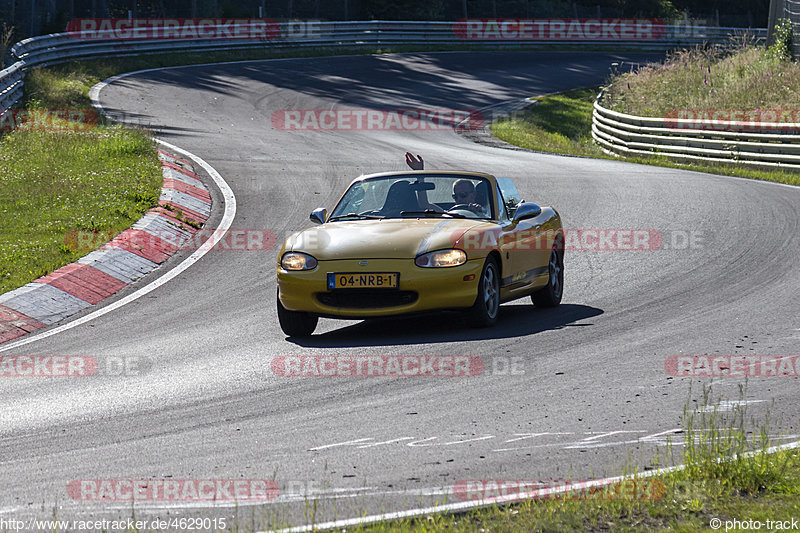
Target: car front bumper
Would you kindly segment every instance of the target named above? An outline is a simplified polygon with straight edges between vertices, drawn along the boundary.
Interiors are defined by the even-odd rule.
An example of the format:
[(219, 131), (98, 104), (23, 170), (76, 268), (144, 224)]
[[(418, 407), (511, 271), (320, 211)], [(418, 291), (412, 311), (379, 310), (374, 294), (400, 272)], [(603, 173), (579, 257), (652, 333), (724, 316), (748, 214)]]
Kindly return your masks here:
[[(370, 259), (368, 265), (359, 265), (359, 260), (341, 260), (319, 261), (316, 268), (308, 271), (286, 271), (278, 266), (277, 277), (281, 304), (288, 310), (309, 312), (317, 315), (344, 318), (363, 318), (389, 316), (443, 309), (469, 308), (475, 302), (478, 284), (483, 265), (483, 258), (475, 258), (458, 267), (438, 268), (424, 268), (416, 266), (413, 259)], [(367, 273), (372, 272), (399, 272), (399, 285), (397, 289), (339, 289), (329, 290), (327, 286), (328, 273)]]

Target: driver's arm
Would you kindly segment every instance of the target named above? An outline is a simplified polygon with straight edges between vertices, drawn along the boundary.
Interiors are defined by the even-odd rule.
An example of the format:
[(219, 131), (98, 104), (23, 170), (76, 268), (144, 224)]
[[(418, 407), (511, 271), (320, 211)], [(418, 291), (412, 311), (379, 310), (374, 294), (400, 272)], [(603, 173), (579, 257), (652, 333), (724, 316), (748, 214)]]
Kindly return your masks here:
[[(427, 192), (425, 189), (417, 190), (417, 197), (420, 210), (431, 209), (438, 212), (444, 212), (444, 209), (436, 205), (429, 202), (427, 198)], [(410, 152), (406, 152), (405, 157), (407, 165), (413, 170), (424, 170), (424, 161), (422, 157), (423, 156), (411, 154)], [(418, 178), (419, 183), (424, 183), (424, 176)]]
[(424, 162), (423, 158), (419, 155), (414, 155), (409, 152), (406, 152), (405, 157), (407, 165), (413, 170), (424, 170)]

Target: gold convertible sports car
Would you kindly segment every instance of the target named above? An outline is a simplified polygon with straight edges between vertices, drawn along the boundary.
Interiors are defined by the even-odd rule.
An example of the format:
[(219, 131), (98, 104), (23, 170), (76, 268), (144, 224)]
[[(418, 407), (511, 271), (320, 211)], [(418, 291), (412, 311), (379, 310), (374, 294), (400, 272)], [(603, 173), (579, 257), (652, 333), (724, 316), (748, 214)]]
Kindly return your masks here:
[(309, 218), (318, 225), (287, 237), (279, 253), (277, 263), (277, 313), (282, 330), (289, 336), (308, 336), (315, 330), (319, 317), (363, 319), (446, 309), (466, 311), (471, 324), (482, 328), (496, 323), (500, 303), (530, 295), (537, 308), (559, 305), (563, 289), (563, 230), (560, 217), (554, 208), (521, 201), (513, 181), (483, 173), (452, 171), (405, 171), (374, 174), (358, 177), (349, 186), (329, 215), (325, 208), (314, 209)]

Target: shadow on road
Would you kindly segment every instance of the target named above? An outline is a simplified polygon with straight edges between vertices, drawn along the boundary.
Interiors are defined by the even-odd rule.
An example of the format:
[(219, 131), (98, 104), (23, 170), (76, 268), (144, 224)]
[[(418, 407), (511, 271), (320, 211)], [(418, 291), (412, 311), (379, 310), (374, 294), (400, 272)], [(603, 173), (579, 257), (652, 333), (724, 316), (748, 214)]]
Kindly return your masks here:
[(305, 338), (290, 337), (286, 340), (303, 347), (326, 348), (439, 343), (519, 337), (567, 327), (590, 326), (594, 324), (574, 324), (579, 321), (601, 315), (604, 310), (579, 304), (565, 304), (553, 309), (538, 309), (530, 304), (501, 306), (498, 322), (494, 327), (476, 329), (468, 326), (463, 315), (458, 313), (445, 313), (367, 320), (329, 332)]
[[(268, 131), (281, 125), (281, 111), (304, 108), (302, 102), (313, 102), (312, 107), (318, 110), (336, 107), (343, 109), (423, 109), (442, 112), (440, 119), (446, 122), (455, 101), (460, 111), (474, 111), (495, 103), (558, 90), (597, 85), (605, 78), (612, 63), (634, 63), (663, 60), (661, 53), (567, 52), (521, 51), (488, 52), (468, 52), (391, 54), (302, 58), (199, 65), (146, 72), (116, 81), (113, 85), (123, 89), (137, 89), (143, 78), (150, 88), (165, 87), (174, 92), (191, 91), (194, 99), (191, 106), (171, 109), (169, 115), (173, 120), (186, 112), (181, 121), (224, 119), (228, 122), (255, 119)], [(183, 135), (182, 128), (166, 123), (163, 116), (138, 115), (109, 107), (105, 111), (115, 114), (121, 122), (150, 127), (163, 134)], [(298, 95), (288, 99), (280, 94), (284, 90), (291, 90)]]

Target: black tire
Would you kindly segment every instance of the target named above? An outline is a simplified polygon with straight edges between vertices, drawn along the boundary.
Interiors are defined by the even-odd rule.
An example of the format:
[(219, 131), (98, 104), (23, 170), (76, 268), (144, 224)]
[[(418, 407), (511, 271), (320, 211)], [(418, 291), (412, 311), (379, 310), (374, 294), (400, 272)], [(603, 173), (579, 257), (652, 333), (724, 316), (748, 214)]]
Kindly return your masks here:
[(493, 257), (488, 257), (484, 264), (478, 286), (476, 300), (469, 312), (469, 322), (472, 327), (488, 327), (494, 325), (497, 321), (499, 313), (500, 295), (500, 272), (496, 261)]
[(281, 303), (279, 297), (277, 300), (277, 311), (280, 327), (287, 336), (296, 337), (301, 337), (310, 336), (316, 328), (319, 320), (317, 316), (304, 312), (299, 312), (287, 310)]
[(548, 266), (548, 284), (544, 287), (531, 295), (532, 301), (536, 307), (554, 307), (559, 305), (562, 299), (564, 283), (564, 277), (563, 254), (559, 252), (559, 246), (557, 243), (552, 249)]

